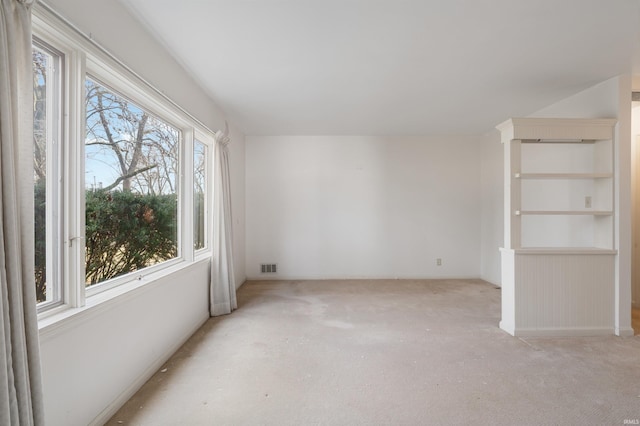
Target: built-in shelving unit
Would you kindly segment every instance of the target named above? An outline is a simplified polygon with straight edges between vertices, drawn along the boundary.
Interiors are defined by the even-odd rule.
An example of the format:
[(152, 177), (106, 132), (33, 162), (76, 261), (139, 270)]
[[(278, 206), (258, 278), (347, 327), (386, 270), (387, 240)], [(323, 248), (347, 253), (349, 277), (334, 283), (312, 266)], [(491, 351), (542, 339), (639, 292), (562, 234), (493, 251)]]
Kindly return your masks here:
[(505, 244), (502, 253), (503, 316), (500, 327), (515, 335), (587, 335), (613, 332), (614, 235), (614, 131), (616, 119), (563, 119), (513, 118), (497, 127), (501, 132), (505, 156)]

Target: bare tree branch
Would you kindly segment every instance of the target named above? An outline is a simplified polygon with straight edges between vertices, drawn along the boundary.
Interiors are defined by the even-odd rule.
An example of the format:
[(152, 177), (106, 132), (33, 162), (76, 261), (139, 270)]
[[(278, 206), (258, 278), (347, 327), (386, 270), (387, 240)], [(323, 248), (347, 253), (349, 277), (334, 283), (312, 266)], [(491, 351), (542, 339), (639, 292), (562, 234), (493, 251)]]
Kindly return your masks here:
[(105, 115), (102, 99), (102, 94), (99, 90), (96, 93), (97, 100), (97, 104), (101, 123), (105, 131), (108, 140), (111, 144), (111, 146), (118, 159), (121, 169), (122, 173), (125, 174), (128, 172), (124, 159), (119, 149), (114, 145), (113, 141), (113, 137), (111, 131), (110, 124)]
[(103, 189), (105, 191), (109, 191), (113, 189), (119, 185), (122, 181), (129, 179), (137, 175), (153, 168), (157, 167), (157, 165), (155, 164), (134, 171), (126, 174), (119, 177), (111, 184)]

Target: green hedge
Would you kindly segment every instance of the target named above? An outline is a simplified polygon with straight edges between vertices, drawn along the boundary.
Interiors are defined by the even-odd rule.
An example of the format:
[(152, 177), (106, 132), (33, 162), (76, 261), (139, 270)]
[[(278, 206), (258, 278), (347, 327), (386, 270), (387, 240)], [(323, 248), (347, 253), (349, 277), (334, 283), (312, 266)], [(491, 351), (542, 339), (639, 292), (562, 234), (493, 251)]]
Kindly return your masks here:
[[(86, 284), (91, 285), (173, 258), (177, 256), (177, 199), (175, 194), (167, 195), (144, 195), (120, 191), (86, 190)], [(42, 238), (36, 240), (36, 287), (38, 302), (46, 299), (45, 288), (46, 245)], [(44, 235), (45, 203), (45, 189), (36, 184), (35, 199), (35, 218), (36, 234)]]

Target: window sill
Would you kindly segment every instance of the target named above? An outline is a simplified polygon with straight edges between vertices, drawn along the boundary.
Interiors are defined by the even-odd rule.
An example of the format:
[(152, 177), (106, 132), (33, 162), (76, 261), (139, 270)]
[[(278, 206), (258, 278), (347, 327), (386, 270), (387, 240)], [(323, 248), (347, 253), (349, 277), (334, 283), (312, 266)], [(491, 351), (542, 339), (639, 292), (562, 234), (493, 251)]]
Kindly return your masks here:
[(159, 280), (170, 276), (191, 267), (210, 261), (211, 255), (204, 255), (192, 262), (182, 262), (149, 274), (140, 279), (133, 279), (123, 284), (88, 297), (84, 306), (80, 307), (71, 307), (67, 305), (60, 306), (49, 311), (42, 313), (38, 316), (38, 325), (41, 340), (45, 340), (71, 327), (76, 326), (92, 316), (97, 315), (120, 304), (134, 297), (138, 297), (145, 292), (155, 288), (154, 284)]

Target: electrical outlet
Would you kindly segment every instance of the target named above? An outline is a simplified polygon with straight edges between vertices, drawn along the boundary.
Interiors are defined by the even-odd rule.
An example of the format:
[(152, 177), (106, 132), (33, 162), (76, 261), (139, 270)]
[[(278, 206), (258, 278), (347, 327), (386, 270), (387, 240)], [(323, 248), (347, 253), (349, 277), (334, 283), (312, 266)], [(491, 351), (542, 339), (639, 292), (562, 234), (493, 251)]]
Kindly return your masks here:
[(590, 196), (585, 196), (585, 208), (592, 208), (592, 197)]
[(442, 260), (441, 258), (437, 258), (436, 260), (436, 264), (437, 266), (441, 266), (442, 264)]

